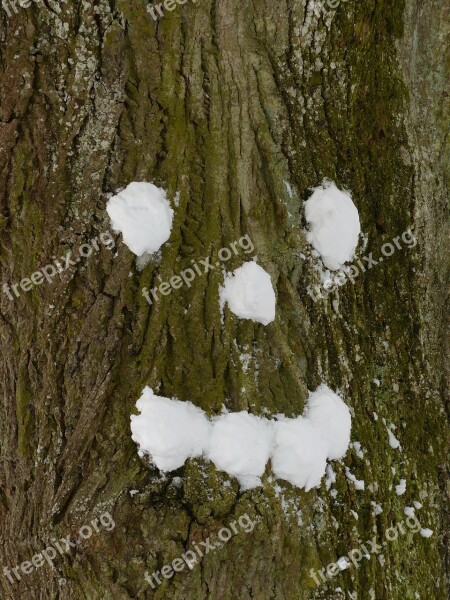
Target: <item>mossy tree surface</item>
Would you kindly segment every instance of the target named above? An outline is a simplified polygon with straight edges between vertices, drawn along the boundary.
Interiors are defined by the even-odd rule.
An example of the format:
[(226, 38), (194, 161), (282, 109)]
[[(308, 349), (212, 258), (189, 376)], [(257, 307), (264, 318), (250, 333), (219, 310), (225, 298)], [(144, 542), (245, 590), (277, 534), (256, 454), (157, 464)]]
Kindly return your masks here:
[[(179, 200), (170, 241), (142, 272), (119, 237), (114, 253), (104, 249), (12, 302), (1, 292), (1, 421), (0, 566), (15, 566), (108, 510), (117, 524), (113, 532), (99, 531), (50, 567), (35, 569), (12, 586), (1, 573), (2, 598), (126, 599), (130, 598), (291, 600), (317, 598), (438, 599), (447, 597), (444, 552), (447, 420), (443, 399), (445, 391), (446, 149), (448, 110), (444, 88), (448, 71), (443, 63), (446, 22), (445, 3), (439, 0), (351, 0), (324, 14), (316, 0), (204, 0), (186, 3), (155, 23), (141, 0), (105, 0), (60, 4), (51, 0), (0, 20), (0, 170), (1, 284), (16, 282), (110, 228), (105, 209), (107, 194), (134, 181), (154, 181)], [(323, 382), (340, 391), (353, 412), (352, 440), (362, 443), (363, 459), (352, 448), (341, 463), (335, 463), (337, 496), (325, 487), (305, 493), (272, 478), (268, 465), (263, 487), (241, 494), (237, 482), (201, 460), (192, 460), (181, 470), (165, 478), (139, 458), (130, 434), (129, 417), (145, 384), (165, 395), (191, 401), (213, 415), (225, 407), (260, 414), (301, 414), (308, 392)], [(303, 201), (326, 177), (351, 190), (367, 239), (366, 254), (380, 255), (380, 247), (413, 226), (419, 242), (414, 249), (404, 249), (316, 304), (305, 289), (318, 281), (304, 233)], [(270, 272), (277, 292), (277, 320), (267, 327), (235, 318), (228, 310), (222, 323), (217, 296), (223, 273), (218, 268), (150, 306), (140, 293), (223, 248), (247, 233), (252, 238), (259, 263)], [(309, 574), (375, 537), (382, 544), (387, 528), (406, 518), (402, 510), (414, 500), (420, 501), (419, 522), (435, 531), (429, 540), (409, 531), (383, 548), (384, 565), (374, 556), (318, 587)], [(259, 521), (253, 532), (239, 534), (188, 572), (180, 573), (153, 591), (144, 578), (244, 513)], [(402, 451), (390, 449), (384, 421), (395, 424)], [(366, 486), (359, 492), (345, 475), (345, 466)], [(398, 497), (394, 491), (401, 478), (407, 481), (406, 494)], [(242, 253), (227, 264), (229, 270), (248, 258)], [(374, 502), (384, 511), (375, 515)]]

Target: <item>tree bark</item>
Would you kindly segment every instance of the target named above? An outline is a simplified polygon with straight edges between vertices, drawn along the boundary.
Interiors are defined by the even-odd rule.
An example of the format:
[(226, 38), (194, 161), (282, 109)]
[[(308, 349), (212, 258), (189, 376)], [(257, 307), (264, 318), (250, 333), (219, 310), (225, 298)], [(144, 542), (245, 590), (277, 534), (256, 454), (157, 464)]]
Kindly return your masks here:
[[(100, 530), (65, 554), (12, 582), (1, 572), (2, 598), (125, 599), (131, 598), (300, 600), (316, 598), (439, 599), (449, 596), (446, 563), (448, 406), (445, 402), (447, 389), (448, 225), (446, 210), (448, 175), (448, 67), (443, 60), (448, 36), (448, 5), (440, 0), (348, 0), (333, 10), (314, 0), (190, 1), (154, 21), (142, 0), (119, 0), (59, 3), (49, 0), (8, 16), (0, 12), (0, 172), (1, 284), (13, 284), (111, 228), (105, 209), (107, 195), (133, 181), (153, 181), (178, 200), (170, 242), (142, 271), (118, 235), (114, 253), (105, 248), (13, 300), (0, 292), (1, 375), (0, 568), (13, 568), (67, 535), (73, 536), (106, 510), (114, 517), (114, 531)], [(189, 400), (212, 415), (225, 407), (260, 414), (301, 415), (308, 393), (322, 383), (339, 390), (353, 412), (352, 440), (361, 442), (364, 458), (353, 448), (336, 464), (335, 496), (324, 486), (306, 493), (272, 477), (268, 466), (263, 487), (242, 494), (236, 481), (203, 460), (191, 460), (177, 472), (164, 476), (139, 457), (130, 433), (130, 416), (145, 384), (164, 396)], [(350, 190), (368, 240), (365, 254), (379, 255), (381, 246), (413, 227), (419, 245), (402, 250), (317, 303), (306, 292), (318, 280), (305, 235), (303, 203), (325, 177)], [(222, 323), (217, 296), (223, 273), (218, 268), (150, 306), (141, 293), (247, 234), (252, 238), (259, 263), (270, 273), (277, 293), (277, 320), (267, 327), (235, 318), (227, 309)], [(242, 533), (154, 590), (144, 578), (245, 513), (259, 522), (251, 533)], [(383, 563), (376, 554), (319, 585), (310, 576), (373, 538), (382, 546)], [(434, 530), (430, 539), (410, 531), (387, 543), (385, 531), (405, 519), (404, 508), (416, 500), (424, 506), (415, 512), (422, 526)], [(390, 448), (386, 425), (394, 424), (403, 451)], [(366, 487), (360, 491), (345, 477), (346, 466)], [(404, 496), (394, 492), (401, 478), (408, 482)], [(230, 270), (242, 264), (242, 254), (226, 265)]]

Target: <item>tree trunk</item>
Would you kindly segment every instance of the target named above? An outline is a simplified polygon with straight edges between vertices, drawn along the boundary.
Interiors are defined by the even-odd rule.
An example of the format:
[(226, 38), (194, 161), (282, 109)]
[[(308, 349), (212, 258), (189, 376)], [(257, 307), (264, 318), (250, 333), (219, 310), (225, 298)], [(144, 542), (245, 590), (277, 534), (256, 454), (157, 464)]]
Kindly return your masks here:
[[(319, 598), (440, 599), (449, 595), (445, 577), (446, 471), (446, 293), (448, 224), (445, 211), (448, 157), (445, 49), (447, 8), (442, 0), (343, 0), (334, 10), (315, 0), (190, 0), (154, 21), (143, 0), (103, 0), (62, 4), (51, 0), (1, 16), (0, 115), (1, 285), (17, 282), (111, 229), (105, 209), (107, 195), (133, 181), (153, 181), (178, 199), (171, 239), (142, 271), (118, 235), (114, 252), (104, 248), (16, 298), (1, 292), (1, 482), (0, 509), (2, 597), (18, 599), (305, 599)], [(224, 405), (231, 411), (248, 410), (255, 414), (301, 414), (309, 391), (323, 383), (339, 391), (353, 412), (352, 441), (360, 441), (363, 455), (354, 447), (334, 467), (337, 483), (306, 492), (273, 478), (268, 465), (263, 486), (241, 494), (238, 482), (200, 458), (165, 476), (138, 456), (130, 431), (130, 416), (145, 384), (168, 396), (190, 401), (213, 415)], [(419, 242), (415, 248), (404, 248), (316, 303), (306, 290), (319, 281), (305, 234), (303, 202), (326, 177), (351, 191), (367, 240), (366, 255), (380, 256), (380, 247), (412, 227)], [(142, 292), (246, 235), (252, 239), (259, 263), (270, 273), (277, 295), (277, 320), (267, 327), (234, 317), (227, 309), (222, 323), (217, 291), (224, 277), (218, 268), (149, 306)], [(259, 522), (250, 533), (240, 532), (234, 538), (154, 589), (143, 579), (244, 514)], [(318, 584), (311, 575), (374, 538), (383, 550)], [(9, 580), (2, 568), (12, 569), (67, 535), (79, 541), (66, 554)], [(387, 541), (386, 530), (406, 520), (404, 509), (415, 501), (424, 506), (415, 512), (422, 527), (434, 530), (428, 539), (408, 529), (394, 541)], [(79, 529), (107, 511), (116, 525), (80, 540)], [(403, 449), (390, 448), (387, 427), (392, 424)], [(366, 485), (361, 491), (346, 477), (346, 468)], [(230, 270), (243, 263), (241, 254), (226, 264)], [(406, 493), (395, 494), (399, 480), (406, 479)]]

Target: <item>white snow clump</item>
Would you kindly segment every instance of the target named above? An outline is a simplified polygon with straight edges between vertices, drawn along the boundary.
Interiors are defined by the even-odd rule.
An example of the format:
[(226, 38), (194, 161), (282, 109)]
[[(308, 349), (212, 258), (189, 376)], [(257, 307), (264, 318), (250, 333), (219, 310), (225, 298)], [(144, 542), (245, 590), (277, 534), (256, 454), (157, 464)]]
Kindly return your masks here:
[(319, 485), (326, 471), (327, 461), (343, 457), (349, 447), (351, 423), (350, 411), (341, 398), (326, 386), (322, 384), (315, 392), (311, 393), (303, 416), (291, 419), (279, 414), (276, 421), (253, 415), (245, 411), (223, 414), (210, 420), (203, 411), (190, 403), (156, 396), (150, 388), (146, 387), (136, 405), (141, 414), (131, 416), (132, 439), (139, 445), (139, 455), (149, 454), (155, 464), (161, 471), (172, 471), (181, 467), (188, 458), (203, 456), (214, 463), (217, 468), (237, 478), (243, 491), (261, 485), (261, 479), (270, 458), (275, 476), (307, 491)]
[(151, 254), (157, 252), (165, 242), (169, 239), (172, 227), (173, 217), (173, 212), (167, 199), (165, 190), (147, 182), (133, 182), (117, 194), (109, 199), (106, 208), (113, 228), (116, 233), (122, 233), (124, 242), (133, 253), (139, 257), (147, 253)]
[(270, 276), (264, 269), (255, 262), (251, 261), (245, 263), (231, 274), (227, 274), (225, 278), (224, 286), (220, 288), (220, 300), (221, 310), (227, 302), (230, 309), (237, 317), (244, 319), (249, 319), (266, 325), (274, 321), (275, 317), (276, 298)]
[(354, 204), (349, 193), (338, 189), (335, 183), (325, 180), (323, 184), (315, 189), (312, 195), (305, 203), (305, 216), (309, 226), (307, 234), (307, 240), (321, 256), (323, 262), (326, 267), (333, 271), (340, 269), (347, 262), (353, 259), (361, 230), (358, 210)]

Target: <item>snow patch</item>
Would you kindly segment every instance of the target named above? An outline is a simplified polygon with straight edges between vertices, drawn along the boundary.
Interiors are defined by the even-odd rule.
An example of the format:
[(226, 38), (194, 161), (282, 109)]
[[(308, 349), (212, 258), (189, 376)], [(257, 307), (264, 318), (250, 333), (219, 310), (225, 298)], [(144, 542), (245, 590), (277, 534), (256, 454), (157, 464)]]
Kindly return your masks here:
[(361, 447), (361, 443), (357, 441), (356, 441), (349, 445), (353, 447), (358, 458), (363, 459), (364, 457), (364, 453)]
[(336, 474), (333, 469), (331, 464), (328, 464), (326, 468), (326, 479), (325, 483), (326, 485), (326, 489), (329, 490), (332, 484), (336, 483)]
[(124, 242), (133, 253), (139, 257), (147, 253), (152, 254), (158, 251), (165, 242), (169, 239), (172, 227), (173, 217), (173, 212), (167, 199), (165, 190), (147, 182), (134, 182), (109, 199), (106, 208), (113, 228), (116, 233), (122, 233)]
[(321, 435), (318, 429), (313, 426), (310, 421), (302, 417), (294, 419), (281, 420), (274, 423), (275, 439), (275, 447), (272, 459), (272, 469), (276, 477), (289, 481), (293, 485), (300, 488), (305, 488), (306, 492), (314, 487), (318, 487), (326, 470), (328, 447), (326, 441)]
[(305, 414), (309, 420), (321, 433), (328, 444), (327, 459), (334, 460), (342, 458), (346, 453), (350, 443), (351, 419), (350, 411), (347, 406), (338, 395), (325, 385), (321, 385), (316, 391), (310, 394)]
[(249, 319), (267, 325), (275, 319), (276, 296), (272, 284), (270, 276), (264, 269), (255, 262), (251, 261), (245, 263), (231, 274), (225, 276), (224, 286), (219, 289), (221, 310), (227, 302), (230, 309), (237, 317), (244, 319)]
[(421, 530), (420, 528), (420, 535), (425, 538), (428, 538), (432, 536), (433, 535), (433, 531), (430, 529), (426, 528), (422, 528)]
[(206, 454), (219, 470), (224, 471), (238, 479), (242, 490), (251, 489), (261, 485), (261, 479), (270, 456), (272, 447), (272, 437), (271, 424), (266, 420), (243, 411), (238, 413), (230, 413), (216, 418), (213, 422), (210, 442)]
[(210, 431), (210, 424), (203, 411), (191, 403), (156, 396), (151, 388), (145, 387), (141, 397), (135, 405), (141, 414), (131, 416), (132, 439), (139, 445), (141, 453), (150, 455), (155, 465), (162, 471), (172, 471), (181, 467), (189, 457), (198, 457), (203, 454), (209, 443)]
[(374, 501), (371, 501), (371, 505), (373, 506), (375, 515), (378, 515), (383, 513), (383, 509), (382, 506)]
[(312, 195), (305, 203), (305, 217), (310, 229), (307, 233), (307, 240), (320, 255), (325, 266), (332, 271), (342, 268), (345, 263), (353, 260), (361, 230), (358, 210), (354, 204), (349, 193), (338, 189), (334, 182), (325, 180), (323, 184), (315, 189)]
[(348, 480), (352, 482), (355, 486), (356, 491), (357, 490), (364, 490), (365, 488), (365, 482), (362, 480), (357, 480), (357, 479), (350, 471), (348, 467), (346, 467), (345, 470), (346, 476)]
[(399, 496), (404, 494), (406, 490), (406, 481), (405, 479), (401, 479), (399, 484), (395, 486), (397, 496), (398, 494)]
[[(244, 410), (238, 413), (226, 413), (209, 420), (205, 413), (191, 403), (156, 396), (151, 388), (146, 387), (136, 405), (141, 414), (131, 416), (132, 439), (138, 444), (140, 456), (149, 455), (156, 466), (162, 471), (172, 471), (181, 467), (188, 458), (203, 456), (214, 463), (217, 468), (237, 478), (243, 491), (262, 485), (261, 479), (270, 458), (275, 476), (307, 491), (319, 485), (326, 472), (327, 459), (343, 458), (350, 444), (351, 417), (349, 409), (340, 398), (324, 384), (310, 394), (303, 416), (291, 419), (279, 414), (276, 421), (250, 414)], [(337, 478), (328, 464), (327, 477), (327, 489)]]
[(400, 449), (401, 451), (401, 446), (399, 441), (395, 436), (392, 431), (388, 428), (387, 428), (389, 439), (389, 444), (391, 448), (396, 449)]

